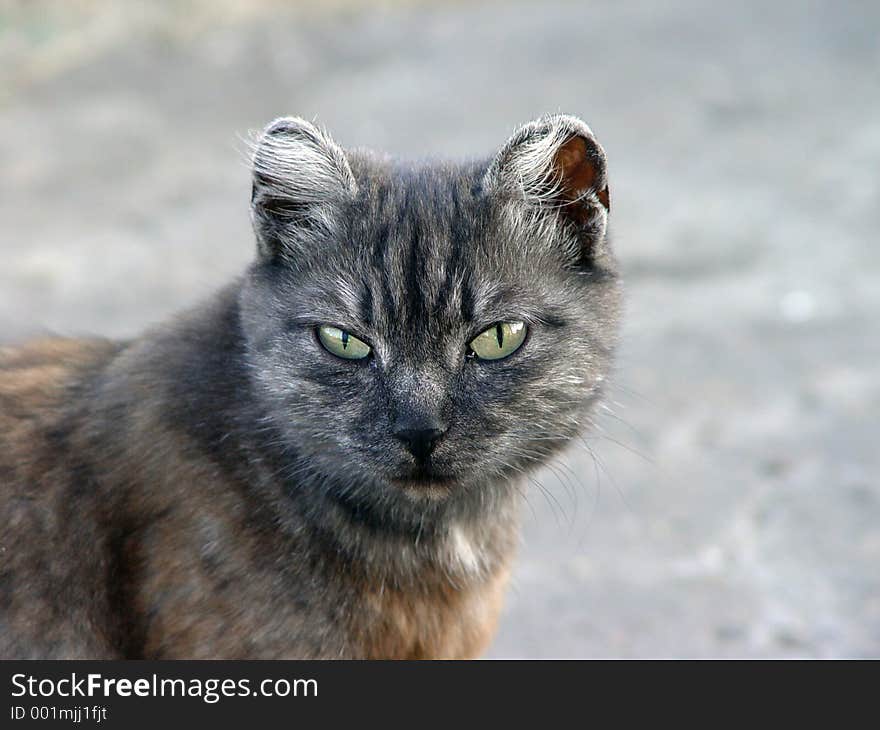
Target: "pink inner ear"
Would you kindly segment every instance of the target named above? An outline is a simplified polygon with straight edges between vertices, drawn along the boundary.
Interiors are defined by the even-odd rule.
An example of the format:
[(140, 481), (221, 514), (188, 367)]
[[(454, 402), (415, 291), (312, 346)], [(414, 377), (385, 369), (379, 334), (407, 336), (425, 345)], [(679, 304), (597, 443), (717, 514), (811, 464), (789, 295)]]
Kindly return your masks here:
[[(600, 191), (594, 190), (598, 175), (596, 167), (597, 162), (583, 137), (573, 136), (559, 147), (554, 158), (554, 166), (558, 172), (561, 183), (560, 196), (563, 202), (571, 203), (588, 191), (594, 191), (605, 209), (610, 211), (610, 197), (607, 185)], [(591, 217), (590, 206), (573, 204), (567, 212), (577, 223), (586, 223)]]

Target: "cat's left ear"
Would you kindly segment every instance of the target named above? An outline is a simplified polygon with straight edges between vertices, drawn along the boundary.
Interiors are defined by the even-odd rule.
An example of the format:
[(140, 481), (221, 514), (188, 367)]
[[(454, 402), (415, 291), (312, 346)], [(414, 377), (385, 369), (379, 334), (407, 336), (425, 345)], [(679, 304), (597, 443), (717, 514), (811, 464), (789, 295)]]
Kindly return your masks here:
[(586, 123), (576, 117), (565, 115), (552, 115), (527, 124), (517, 130), (491, 163), (483, 181), (486, 191), (504, 194), (507, 199), (544, 218), (550, 217), (575, 234), (581, 247), (582, 259), (589, 260), (605, 236), (610, 203), (605, 152)]

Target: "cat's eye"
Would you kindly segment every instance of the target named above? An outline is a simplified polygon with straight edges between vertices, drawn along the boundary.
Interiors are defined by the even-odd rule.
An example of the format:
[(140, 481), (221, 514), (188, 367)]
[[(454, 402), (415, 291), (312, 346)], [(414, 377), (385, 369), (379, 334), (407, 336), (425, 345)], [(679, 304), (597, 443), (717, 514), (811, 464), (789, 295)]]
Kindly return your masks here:
[(525, 322), (501, 322), (494, 325), (480, 334), (469, 343), (470, 350), (478, 358), (485, 360), (498, 360), (508, 357), (521, 347), (526, 338), (527, 330)]
[(346, 331), (332, 326), (322, 325), (317, 328), (318, 339), (324, 348), (333, 355), (344, 359), (357, 360), (366, 358), (371, 352), (370, 346)]

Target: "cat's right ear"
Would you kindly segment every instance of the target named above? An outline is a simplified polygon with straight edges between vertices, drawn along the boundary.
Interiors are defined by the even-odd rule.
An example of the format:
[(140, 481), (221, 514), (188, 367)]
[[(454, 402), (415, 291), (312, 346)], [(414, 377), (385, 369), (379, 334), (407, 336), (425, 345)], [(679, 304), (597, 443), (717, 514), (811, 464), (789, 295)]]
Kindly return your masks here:
[(251, 202), (251, 216), (261, 256), (274, 260), (294, 259), (298, 248), (318, 231), (327, 231), (332, 228), (334, 207), (357, 193), (357, 185), (344, 151), (322, 130), (308, 121), (293, 117), (277, 119), (268, 125), (254, 144), (252, 163), (253, 184)]

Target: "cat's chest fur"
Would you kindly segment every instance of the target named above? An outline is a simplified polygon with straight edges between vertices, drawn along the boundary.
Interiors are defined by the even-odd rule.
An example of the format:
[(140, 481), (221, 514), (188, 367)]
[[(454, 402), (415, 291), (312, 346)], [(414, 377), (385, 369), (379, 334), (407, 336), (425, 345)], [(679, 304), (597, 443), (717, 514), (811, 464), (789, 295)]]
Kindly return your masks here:
[(337, 576), (334, 585), (322, 587), (312, 595), (304, 595), (301, 583), (294, 596), (279, 579), (252, 569), (247, 575), (247, 586), (237, 586), (225, 579), (196, 574), (182, 565), (178, 571), (165, 560), (155, 573), (155, 581), (148, 579), (140, 586), (137, 613), (146, 623), (141, 654), (148, 657), (171, 658), (189, 657), (411, 659), (477, 657), (485, 650), (494, 634), (508, 573), (507, 566), (501, 566), (492, 574), (465, 585), (456, 585), (439, 575), (427, 576), (421, 585), (394, 586), (386, 584), (373, 585), (352, 576)]
[[(472, 658), (484, 651), (493, 636), (508, 576), (514, 531), (507, 529), (479, 540), (471, 530), (454, 524), (428, 545), (373, 536), (368, 560), (348, 546), (326, 544), (309, 529), (307, 540), (273, 535), (241, 519), (233, 500), (205, 499), (196, 510), (166, 512), (160, 521), (132, 535), (128, 547), (129, 575), (138, 577), (127, 600), (140, 645), (131, 647), (132, 653), (149, 657), (401, 658)], [(188, 464), (177, 477), (193, 482), (206, 476), (198, 465)]]

